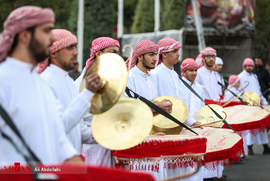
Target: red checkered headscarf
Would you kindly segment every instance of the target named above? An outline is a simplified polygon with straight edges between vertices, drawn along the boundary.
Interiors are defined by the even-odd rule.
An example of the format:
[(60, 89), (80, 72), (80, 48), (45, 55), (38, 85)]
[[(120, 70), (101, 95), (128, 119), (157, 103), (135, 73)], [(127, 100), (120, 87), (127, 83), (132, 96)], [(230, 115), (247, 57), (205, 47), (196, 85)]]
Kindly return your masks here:
[(204, 63), (202, 60), (202, 54), (197, 54), (199, 55), (195, 58), (197, 59), (195, 60), (198, 66), (198, 68), (199, 68), (203, 67)]
[(242, 65), (243, 71), (245, 68), (245, 66), (250, 65), (254, 67), (254, 61), (250, 58), (246, 58), (243, 63)]
[(190, 58), (188, 58), (184, 60), (181, 65), (181, 72), (183, 72), (183, 74), (186, 70), (194, 68), (198, 68), (198, 66), (194, 59)]
[(203, 57), (206, 55), (215, 55), (216, 56), (217, 55), (216, 50), (211, 47), (206, 47), (201, 53)]
[(102, 37), (95, 39), (92, 43), (92, 45), (90, 57), (86, 62), (86, 65), (83, 71), (86, 71), (91, 64), (94, 60), (96, 52), (111, 46), (117, 46), (119, 49), (120, 47), (119, 41), (113, 39), (108, 37)]
[(34, 6), (25, 6), (18, 8), (11, 12), (8, 17), (4, 23), (4, 29), (2, 33), (0, 35), (0, 62), (2, 62), (7, 56), (10, 50), (14, 40), (15, 35), (16, 35), (22, 31), (32, 27), (46, 23), (54, 23), (54, 13), (52, 9), (46, 8), (42, 8)]
[[(136, 64), (136, 63), (138, 56), (148, 53), (155, 52), (157, 52), (159, 48), (158, 49), (158, 45), (154, 44), (152, 41), (148, 40), (143, 40), (141, 41), (135, 46), (134, 51), (132, 57), (131, 64), (131, 68), (135, 66)], [(126, 62), (127, 67), (128, 67), (130, 60), (130, 58), (128, 58)]]
[[(77, 42), (77, 37), (74, 35), (69, 31), (64, 29), (53, 29), (52, 32), (56, 39), (53, 44), (50, 48), (50, 53), (53, 53), (58, 51), (64, 48), (74, 44), (77, 45), (78, 41)], [(47, 58), (42, 62), (38, 63), (38, 65), (35, 70), (36, 72), (40, 74), (41, 73), (46, 69), (49, 64), (49, 59)]]
[(164, 38), (158, 41), (159, 50), (157, 60), (156, 66), (160, 64), (161, 63), (162, 53), (169, 52), (174, 51), (172, 50), (180, 49), (181, 47), (181, 45), (175, 40), (171, 38)]

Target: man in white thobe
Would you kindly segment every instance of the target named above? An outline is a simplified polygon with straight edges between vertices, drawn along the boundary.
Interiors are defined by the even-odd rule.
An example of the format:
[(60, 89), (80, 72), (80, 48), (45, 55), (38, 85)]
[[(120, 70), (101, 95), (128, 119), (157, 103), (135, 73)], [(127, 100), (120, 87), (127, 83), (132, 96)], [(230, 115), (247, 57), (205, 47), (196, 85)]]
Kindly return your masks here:
[[(127, 87), (141, 96), (142, 96), (150, 101), (158, 96), (157, 85), (157, 81), (154, 75), (148, 70), (154, 69), (157, 59), (158, 47), (159, 46), (148, 40), (142, 40), (135, 46), (132, 58), (132, 60), (128, 59), (126, 63), (128, 67), (131, 62), (131, 70), (129, 71), (129, 75), (127, 85)], [(171, 112), (172, 108), (172, 104), (169, 100), (165, 99), (160, 102), (155, 104), (167, 112)], [(159, 161), (159, 173), (148, 171), (154, 175), (156, 179), (165, 179), (164, 170), (164, 161)], [(163, 133), (159, 135), (164, 135)], [(127, 94), (124, 95), (127, 97)], [(154, 110), (151, 111), (155, 112)], [(133, 93), (130, 94), (133, 95)]]
[(100, 85), (100, 79), (98, 75), (90, 75), (90, 80), (86, 82), (86, 88), (79, 94), (74, 82), (68, 75), (68, 71), (73, 69), (75, 65), (76, 59), (78, 53), (76, 47), (77, 43), (77, 39), (75, 35), (68, 31), (63, 29), (55, 29), (51, 31), (56, 38), (56, 40), (51, 47), (50, 55), (48, 59), (50, 63), (48, 67), (41, 73), (41, 77), (46, 81), (56, 96), (61, 105), (60, 110), (61, 110), (60, 115), (68, 138), (72, 144), (79, 153), (81, 152), (82, 143), (89, 143), (93, 142), (92, 136), (91, 129), (82, 123), (82, 119), (85, 114), (89, 111), (90, 105), (90, 101)]
[[(95, 39), (92, 43), (91, 53), (90, 58), (86, 61), (86, 65), (83, 70), (81, 75), (76, 79), (75, 84), (77, 88), (77, 91), (79, 91), (80, 87), (82, 81), (86, 71), (88, 68), (96, 58), (105, 53), (114, 53), (118, 54), (119, 52), (120, 45), (118, 41), (108, 37), (102, 37)], [(85, 158), (85, 163), (88, 164), (95, 165), (114, 166), (113, 160), (112, 159), (111, 150), (105, 148), (100, 145), (95, 141), (90, 144), (84, 144), (83, 143), (82, 154)], [(93, 118), (93, 114), (87, 113), (83, 120), (84, 125), (86, 125), (91, 131), (91, 123)]]
[[(188, 92), (182, 90), (186, 87), (180, 80), (178, 74), (174, 70), (173, 66), (177, 63), (180, 55), (178, 50), (182, 47), (177, 41), (171, 38), (162, 38), (158, 43), (159, 47), (158, 62), (157, 64), (159, 64), (152, 72), (155, 76), (157, 80), (158, 84), (158, 96), (172, 96), (177, 98), (183, 101), (187, 104), (188, 99), (186, 99), (186, 93), (191, 92), (189, 89)], [(180, 175), (178, 174), (183, 173), (191, 172), (193, 169), (190, 167), (187, 168), (183, 168), (167, 169), (166, 170), (168, 177), (173, 176)], [(187, 119), (184, 123), (189, 126), (194, 126), (199, 125), (194, 118), (190, 116), (190, 109), (189, 114)], [(183, 180), (199, 180), (197, 181), (203, 180), (203, 177), (201, 173), (196, 175)]]
[[(242, 88), (246, 87), (244, 88), (245, 92), (247, 92), (249, 91), (257, 93), (260, 97), (262, 105), (263, 104), (268, 104), (266, 100), (262, 94), (261, 91), (258, 79), (256, 75), (257, 74), (252, 73), (252, 71), (254, 67), (254, 62), (252, 59), (248, 58), (246, 58), (243, 63), (242, 68), (243, 66), (243, 71), (238, 75), (240, 79), (240, 83)], [(249, 133), (247, 136), (248, 154), (250, 155), (254, 155), (253, 149), (252, 148), (253, 144), (263, 145), (264, 149), (263, 154), (270, 154), (270, 150), (268, 144), (267, 130), (259, 132), (260, 133), (255, 136), (253, 134)], [(247, 84), (248, 82), (248, 86), (246, 86)]]
[[(213, 70), (213, 67), (215, 63), (216, 55), (216, 50), (210, 47), (207, 47), (201, 52), (204, 66), (200, 68), (197, 72), (197, 76), (195, 80), (198, 83), (203, 87), (205, 99), (211, 100), (214, 101), (219, 101), (220, 99), (217, 88), (217, 79), (215, 74)], [(204, 169), (204, 178), (207, 179), (211, 180), (216, 177), (219, 178), (226, 177), (222, 175), (222, 173), (224, 168), (222, 165), (218, 165), (214, 171), (210, 170)]]
[(218, 93), (217, 86), (216, 86), (218, 81), (216, 77), (214, 70), (213, 72), (213, 67), (215, 63), (216, 53), (216, 52), (213, 48), (209, 47), (208, 47), (203, 50), (202, 55), (204, 66), (199, 69), (197, 73), (197, 76), (195, 81), (201, 85), (203, 85), (202, 86), (204, 90), (205, 99), (216, 101), (219, 101), (220, 97)]
[[(53, 93), (45, 81), (33, 70), (35, 65), (49, 55), (49, 48), (55, 39), (51, 31), (54, 26), (54, 12), (50, 9), (44, 9), (33, 6), (25, 6), (15, 10), (10, 14), (5, 22), (4, 31), (0, 36), (0, 80), (1, 84), (0, 89), (0, 103), (10, 117), (25, 141), (32, 151), (44, 165), (53, 164), (60, 164), (64, 162), (75, 162), (83, 164), (81, 160), (77, 155), (78, 153), (71, 144), (67, 138), (60, 118), (58, 114), (58, 103)], [(26, 165), (26, 161), (22, 155), (16, 151), (15, 147), (0, 134), (0, 165), (3, 166), (13, 165), (15, 161)], [(0, 132), (5, 133), (25, 155), (29, 155), (26, 149), (23, 145), (21, 141), (10, 127), (6, 124), (4, 120), (0, 118)]]

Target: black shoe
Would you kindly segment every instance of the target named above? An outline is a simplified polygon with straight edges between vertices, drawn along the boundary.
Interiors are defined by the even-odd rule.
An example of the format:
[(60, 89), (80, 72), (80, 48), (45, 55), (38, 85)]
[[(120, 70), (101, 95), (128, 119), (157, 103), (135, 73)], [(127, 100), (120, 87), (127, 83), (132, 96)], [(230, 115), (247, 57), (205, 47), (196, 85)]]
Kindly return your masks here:
[(245, 161), (246, 159), (244, 156), (240, 158), (240, 161), (241, 163)]
[(264, 145), (264, 149), (263, 154), (270, 154), (270, 148), (267, 146), (269, 145), (265, 146)]
[(252, 148), (248, 148), (248, 155), (254, 155), (253, 149)]

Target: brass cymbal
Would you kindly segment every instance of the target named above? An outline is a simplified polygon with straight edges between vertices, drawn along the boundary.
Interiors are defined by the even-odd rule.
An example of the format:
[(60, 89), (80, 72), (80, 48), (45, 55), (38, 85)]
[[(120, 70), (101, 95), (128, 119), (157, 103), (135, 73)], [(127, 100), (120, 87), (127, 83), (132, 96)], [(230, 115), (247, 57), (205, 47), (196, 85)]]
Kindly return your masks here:
[(87, 70), (81, 83), (80, 92), (85, 88), (85, 79), (89, 74), (97, 73), (101, 77), (102, 85), (100, 89), (96, 92), (91, 101), (91, 107), (89, 112), (92, 114), (99, 114), (104, 112), (110, 109), (119, 99), (121, 95), (125, 90), (127, 81), (127, 71), (126, 66), (123, 59), (119, 55), (112, 53), (107, 53), (98, 57), (91, 65)]
[[(184, 128), (171, 120), (160, 114), (158, 114), (154, 116), (153, 127), (150, 133), (152, 135), (159, 132), (162, 132), (166, 134), (179, 134), (182, 130)], [(173, 105), (172, 107), (172, 111), (170, 114), (178, 120), (183, 123), (184, 123), (188, 116), (188, 108), (185, 103), (181, 100), (175, 97), (169, 96), (161, 96), (152, 100), (151, 102), (156, 103), (157, 103), (163, 100), (163, 99), (167, 99), (171, 101)]]
[(94, 139), (101, 145), (106, 148), (113, 150), (121, 150), (130, 148), (138, 144), (144, 140), (148, 135), (152, 127), (153, 121), (153, 115), (151, 109), (143, 102), (133, 98), (121, 98), (112, 108), (102, 114), (94, 115), (91, 126)]
[(246, 92), (240, 97), (248, 103), (248, 105), (253, 106), (259, 106), (260, 104), (260, 98), (258, 94), (254, 92)]
[[(201, 124), (204, 124), (220, 120), (211, 110), (208, 106), (204, 106), (197, 112), (193, 118), (198, 122)], [(221, 106), (214, 104), (209, 104), (209, 106), (213, 109), (221, 116), (225, 115), (224, 114), (222, 111), (226, 112), (225, 111)], [(209, 126), (216, 127), (222, 127), (224, 123), (223, 122), (219, 122), (217, 123), (209, 124)]]

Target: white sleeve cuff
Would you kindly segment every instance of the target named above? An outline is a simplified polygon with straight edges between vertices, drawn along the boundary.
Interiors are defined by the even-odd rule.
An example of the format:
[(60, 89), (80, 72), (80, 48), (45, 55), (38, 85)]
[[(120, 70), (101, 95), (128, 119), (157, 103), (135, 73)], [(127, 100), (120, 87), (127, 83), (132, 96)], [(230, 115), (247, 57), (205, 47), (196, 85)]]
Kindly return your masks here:
[(87, 100), (90, 101), (94, 95), (94, 93), (85, 88), (84, 88), (82, 92), (81, 91), (81, 95)]

